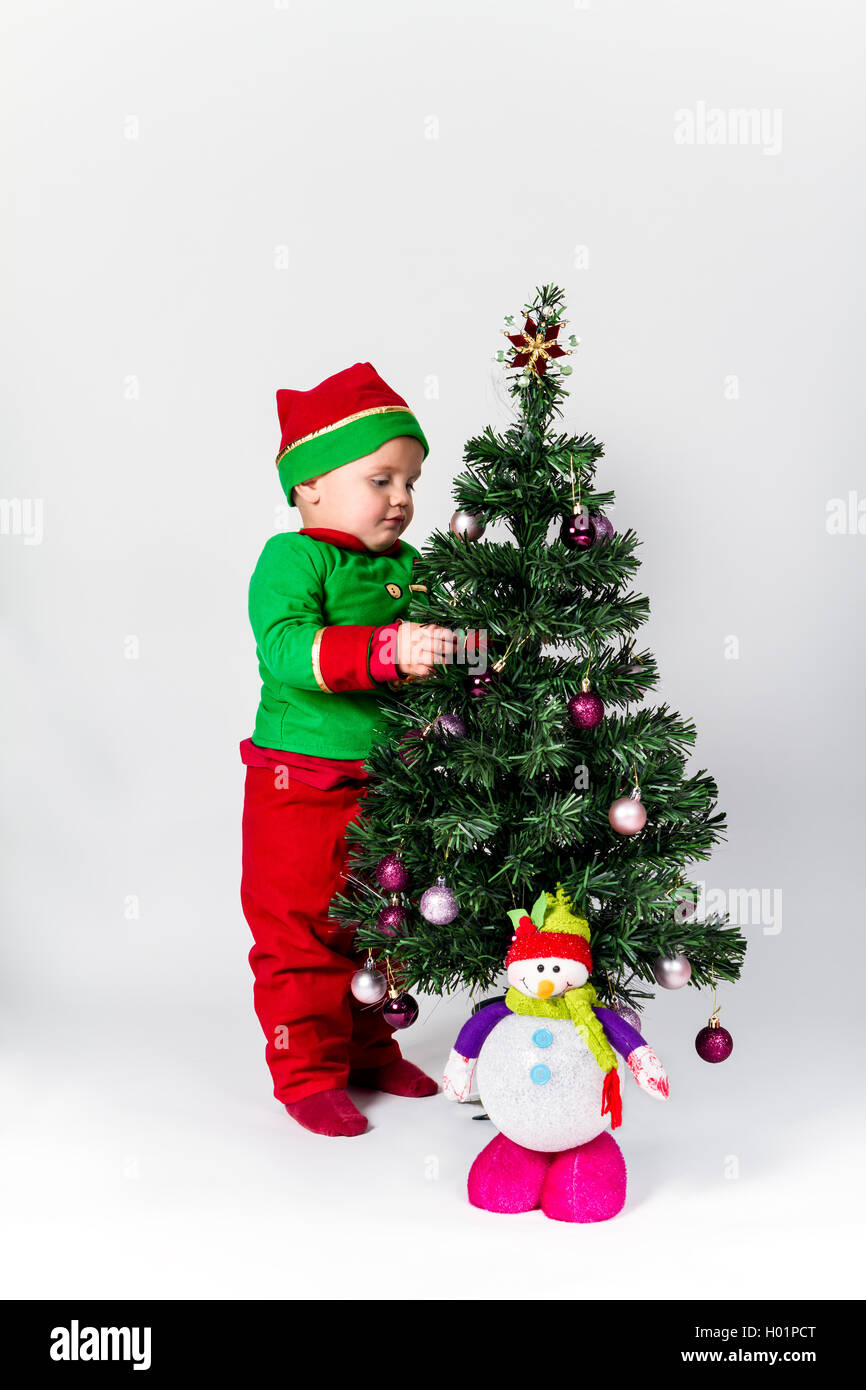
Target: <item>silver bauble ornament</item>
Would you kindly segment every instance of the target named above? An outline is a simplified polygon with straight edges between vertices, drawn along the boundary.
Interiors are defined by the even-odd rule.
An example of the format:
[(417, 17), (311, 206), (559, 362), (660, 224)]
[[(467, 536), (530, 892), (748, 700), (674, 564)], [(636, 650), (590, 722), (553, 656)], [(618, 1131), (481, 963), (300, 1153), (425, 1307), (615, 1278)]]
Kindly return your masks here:
[(372, 962), (368, 962), (363, 968), (358, 970), (352, 977), (350, 987), (352, 995), (360, 1002), (365, 1004), (374, 1005), (382, 1001), (388, 992), (388, 985), (386, 977), (374, 966)]
[(659, 956), (654, 963), (653, 968), (654, 977), (660, 986), (667, 989), (679, 989), (687, 984), (691, 975), (691, 967), (690, 963), (685, 955), (679, 953), (672, 956)]
[(647, 812), (640, 799), (641, 795), (639, 788), (634, 788), (628, 797), (619, 798), (612, 803), (608, 813), (609, 823), (616, 832), (623, 835), (634, 835), (644, 828), (647, 818)]
[(439, 875), (435, 884), (422, 894), (419, 904), (419, 910), (424, 918), (435, 925), (447, 925), (458, 915), (459, 905), (453, 890), (448, 886), (444, 877)]
[(480, 539), (486, 528), (486, 524), (481, 517), (463, 510), (456, 510), (452, 516), (449, 527), (452, 533), (469, 541), (473, 542)]

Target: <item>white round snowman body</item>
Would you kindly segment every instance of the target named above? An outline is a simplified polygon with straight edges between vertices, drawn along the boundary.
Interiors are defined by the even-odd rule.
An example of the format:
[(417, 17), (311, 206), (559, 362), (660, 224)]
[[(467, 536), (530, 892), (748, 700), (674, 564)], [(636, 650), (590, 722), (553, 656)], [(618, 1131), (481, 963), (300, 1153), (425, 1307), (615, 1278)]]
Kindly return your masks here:
[(500, 1021), (485, 1040), (478, 1059), (475, 1078), (482, 1105), (496, 1128), (516, 1145), (543, 1152), (563, 1151), (588, 1142), (610, 1127), (610, 1114), (600, 1114), (605, 1075), (573, 1021), (512, 1013)]

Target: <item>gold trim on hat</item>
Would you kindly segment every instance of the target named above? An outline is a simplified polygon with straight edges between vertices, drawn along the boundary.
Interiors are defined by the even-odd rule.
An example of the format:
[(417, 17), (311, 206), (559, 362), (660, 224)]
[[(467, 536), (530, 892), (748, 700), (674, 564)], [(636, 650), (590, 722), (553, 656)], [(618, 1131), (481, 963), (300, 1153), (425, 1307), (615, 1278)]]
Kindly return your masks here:
[(283, 458), (293, 449), (313, 439), (326, 434), (336, 429), (375, 414), (401, 412), (408, 415), (412, 415), (412, 411), (405, 405), (385, 405), (360, 411), (327, 425), (296, 440), (280, 451), (276, 457), (276, 463), (278, 467)]
[(320, 647), (323, 636), (326, 629), (323, 627), (317, 630), (313, 641), (311, 653), (312, 665), (313, 673), (317, 683), (321, 690), (326, 693), (333, 693), (324, 681), (321, 671), (320, 662)]

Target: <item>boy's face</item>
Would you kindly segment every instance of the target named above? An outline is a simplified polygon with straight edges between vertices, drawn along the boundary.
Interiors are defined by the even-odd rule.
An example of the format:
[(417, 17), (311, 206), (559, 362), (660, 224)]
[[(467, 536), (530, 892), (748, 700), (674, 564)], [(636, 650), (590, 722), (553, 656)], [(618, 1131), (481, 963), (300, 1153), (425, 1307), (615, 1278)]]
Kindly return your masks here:
[(422, 443), (412, 436), (398, 436), (387, 441), (371, 454), (343, 465), (317, 478), (295, 486), (294, 495), (305, 527), (325, 527), (355, 534), (371, 551), (386, 551), (410, 524), (414, 512), (413, 489), (420, 476), (424, 451)]

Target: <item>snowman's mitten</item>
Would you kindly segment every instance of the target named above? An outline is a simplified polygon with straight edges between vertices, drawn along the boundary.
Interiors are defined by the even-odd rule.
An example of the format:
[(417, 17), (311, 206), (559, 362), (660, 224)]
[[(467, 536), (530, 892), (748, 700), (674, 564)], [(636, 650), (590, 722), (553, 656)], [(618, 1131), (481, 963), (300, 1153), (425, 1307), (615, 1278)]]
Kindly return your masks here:
[(449, 1099), (460, 1102), (465, 1102), (478, 1097), (471, 1094), (477, 1057), (466, 1057), (455, 1049), (451, 1049), (442, 1080), (443, 1092)]
[(648, 1094), (658, 1099), (667, 1099), (669, 1094), (669, 1082), (661, 1062), (648, 1044), (636, 1048), (627, 1056), (626, 1061), (638, 1085)]

